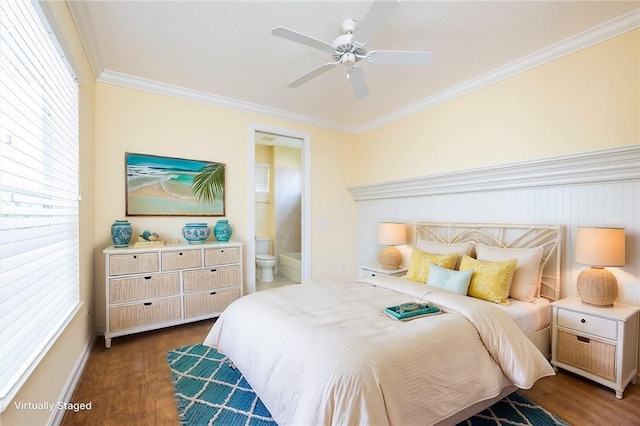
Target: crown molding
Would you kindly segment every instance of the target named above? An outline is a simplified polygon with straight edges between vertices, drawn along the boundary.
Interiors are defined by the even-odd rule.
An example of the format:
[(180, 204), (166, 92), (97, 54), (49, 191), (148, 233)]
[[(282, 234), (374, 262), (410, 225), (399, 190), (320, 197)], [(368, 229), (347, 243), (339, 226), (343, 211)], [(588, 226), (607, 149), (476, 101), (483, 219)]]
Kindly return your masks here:
[[(78, 27), (93, 71), (98, 81), (208, 104), (285, 120), (350, 134), (360, 135), (481, 89), (495, 83), (624, 33), (640, 27), (640, 10), (635, 10), (543, 49), (463, 83), (450, 88), (409, 106), (378, 118), (361, 126), (349, 126), (335, 122), (316, 118), (198, 91), (103, 69), (100, 53), (91, 28)], [(69, 2), (70, 10), (75, 22), (91, 23), (90, 18), (84, 2)], [(83, 19), (75, 19), (81, 15)]]
[(79, 33), (81, 42), (88, 60), (93, 76), (100, 76), (104, 68), (102, 62), (100, 52), (93, 29), (93, 24), (86, 3), (81, 1), (67, 1), (68, 9)]
[(484, 168), (426, 176), (357, 186), (347, 187), (355, 201), (423, 196), (447, 194), (520, 189), (601, 183), (611, 182), (640, 181), (640, 144), (582, 153)]
[(356, 129), (352, 127), (348, 127), (328, 121), (263, 106), (230, 98), (220, 96), (201, 91), (189, 89), (183, 87), (146, 79), (105, 69), (100, 75), (97, 81), (173, 97), (240, 111), (281, 119), (346, 133), (355, 133)]
[(640, 10), (636, 10), (613, 19), (541, 50), (467, 81), (407, 107), (395, 111), (372, 121), (356, 130), (359, 135), (381, 127), (473, 92), (498, 82), (591, 46), (640, 27)]

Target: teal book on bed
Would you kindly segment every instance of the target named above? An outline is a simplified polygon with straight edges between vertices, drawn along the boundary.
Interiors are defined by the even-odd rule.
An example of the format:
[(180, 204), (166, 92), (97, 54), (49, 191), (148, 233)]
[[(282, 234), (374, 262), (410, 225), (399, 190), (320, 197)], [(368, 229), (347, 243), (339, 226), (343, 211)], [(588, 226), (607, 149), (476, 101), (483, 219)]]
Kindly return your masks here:
[(394, 306), (386, 307), (383, 311), (390, 317), (401, 321), (405, 321), (417, 318), (441, 313), (441, 310), (437, 307), (432, 305), (410, 302)]

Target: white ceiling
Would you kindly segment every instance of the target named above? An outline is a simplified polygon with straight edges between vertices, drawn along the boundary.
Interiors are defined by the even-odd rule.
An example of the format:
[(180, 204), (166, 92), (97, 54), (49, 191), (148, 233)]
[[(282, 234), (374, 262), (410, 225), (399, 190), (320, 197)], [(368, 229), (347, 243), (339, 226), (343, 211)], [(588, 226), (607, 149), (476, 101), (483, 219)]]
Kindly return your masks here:
[(190, 98), (211, 103), (310, 123), (354, 133), (360, 133), (491, 83), (639, 26), (639, 1), (404, 1), (368, 45), (369, 49), (425, 50), (434, 52), (429, 66), (416, 68), (360, 62), (370, 91), (369, 97), (355, 98), (346, 77), (346, 68), (339, 66), (296, 89), (286, 88), (288, 82), (330, 60), (328, 53), (270, 35), (271, 27), (284, 26), (330, 43), (340, 34), (340, 24), (347, 18), (362, 19), (370, 8), (372, 1), (72, 1), (68, 3), (98, 80)]

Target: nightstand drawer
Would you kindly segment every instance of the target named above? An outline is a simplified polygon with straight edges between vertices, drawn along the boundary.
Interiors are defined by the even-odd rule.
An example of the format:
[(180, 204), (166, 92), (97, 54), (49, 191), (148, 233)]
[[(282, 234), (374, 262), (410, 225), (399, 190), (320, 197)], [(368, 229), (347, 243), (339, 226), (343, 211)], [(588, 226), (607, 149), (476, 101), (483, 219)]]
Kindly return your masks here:
[(617, 323), (615, 320), (603, 318), (588, 314), (571, 311), (559, 308), (557, 318), (557, 325), (562, 327), (612, 340), (617, 340)]
[(614, 381), (616, 376), (616, 345), (576, 335), (563, 330), (558, 330), (557, 345), (556, 351), (557, 361), (568, 364), (609, 380)]

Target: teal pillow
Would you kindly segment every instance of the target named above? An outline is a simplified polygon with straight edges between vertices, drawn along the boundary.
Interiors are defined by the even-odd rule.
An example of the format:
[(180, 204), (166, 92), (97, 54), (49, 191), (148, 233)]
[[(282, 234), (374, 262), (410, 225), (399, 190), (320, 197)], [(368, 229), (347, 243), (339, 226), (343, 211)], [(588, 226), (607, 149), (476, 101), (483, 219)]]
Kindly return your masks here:
[(463, 295), (467, 295), (467, 291), (470, 283), (473, 272), (473, 269), (469, 269), (464, 271), (458, 271), (444, 268), (434, 264), (429, 265), (429, 273), (427, 285), (440, 288), (445, 290)]

